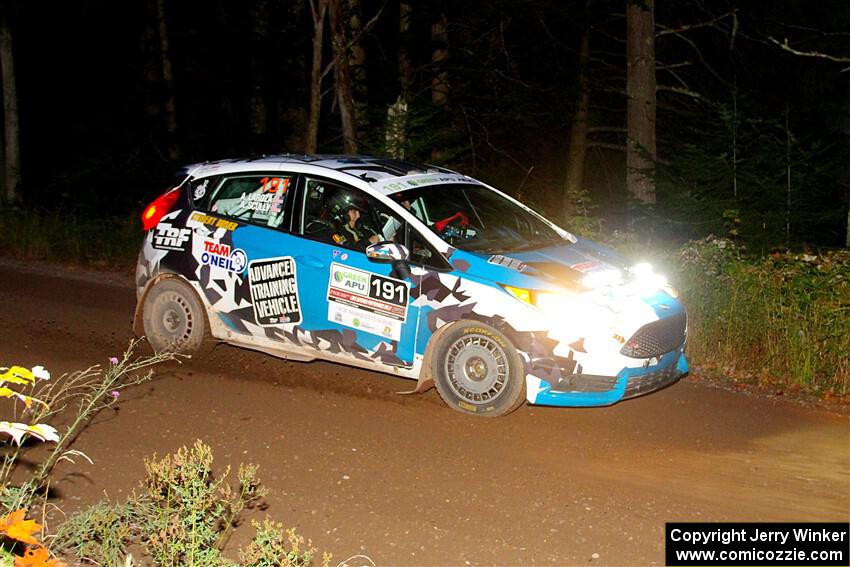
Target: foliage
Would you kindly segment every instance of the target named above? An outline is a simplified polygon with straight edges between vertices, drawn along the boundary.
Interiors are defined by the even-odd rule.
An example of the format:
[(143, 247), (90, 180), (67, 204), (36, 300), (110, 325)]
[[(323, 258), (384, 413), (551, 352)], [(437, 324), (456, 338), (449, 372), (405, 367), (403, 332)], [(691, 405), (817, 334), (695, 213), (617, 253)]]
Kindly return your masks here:
[(680, 251), (678, 282), (689, 313), (689, 353), (693, 363), (735, 377), (748, 378), (763, 384), (775, 384), (816, 394), (846, 396), (850, 391), (850, 360), (846, 357), (850, 349), (850, 253), (845, 251), (808, 254), (775, 253), (762, 257), (750, 257), (732, 241), (713, 237), (691, 243)]
[(139, 505), (138, 501), (132, 499), (124, 503), (114, 503), (103, 501), (77, 512), (60, 526), (53, 540), (52, 548), (57, 552), (63, 552), (73, 547), (80, 558), (102, 565), (121, 565), (127, 554), (126, 545), (142, 526), (146, 517), (144, 513), (145, 507)]
[(158, 461), (154, 458), (146, 463), (147, 476), (144, 483), (147, 500), (156, 512), (149, 520), (150, 536), (145, 546), (158, 564), (220, 565), (224, 563), (220, 553), (234, 523), (244, 508), (262, 498), (266, 492), (256, 480), (256, 465), (241, 465), (237, 474), (238, 485), (235, 491), (226, 481), (230, 468), (217, 480), (212, 475), (212, 453), (209, 447), (198, 440), (190, 450), (184, 447)]
[[(799, 138), (782, 120), (759, 118), (754, 109), (747, 112), (743, 99), (735, 112), (724, 104), (712, 104), (687, 113), (686, 130), (675, 134), (683, 139), (658, 168), (659, 207), (654, 222), (661, 230), (682, 240), (722, 231), (764, 251), (779, 245), (789, 246), (793, 243), (842, 243), (845, 208), (837, 207), (835, 190), (847, 162), (843, 144), (825, 142), (822, 137)], [(737, 224), (733, 227), (729, 226), (729, 211), (736, 211)], [(668, 135), (677, 129), (671, 126)]]
[[(253, 465), (240, 465), (235, 487), (228, 483), (229, 468), (218, 478), (212, 472), (213, 455), (209, 446), (198, 440), (192, 447), (182, 447), (175, 453), (159, 459), (155, 457), (145, 462), (146, 474), (140, 492), (121, 504), (102, 502), (74, 514), (61, 527), (56, 536), (55, 549), (75, 551), (80, 557), (110, 565), (120, 564), (130, 544), (141, 544), (155, 565), (228, 566), (234, 564), (221, 554), (233, 527), (240, 523), (243, 511), (258, 504), (267, 492), (256, 478), (257, 467)], [(286, 530), (279, 524), (267, 520), (262, 523), (254, 523), (256, 534), (253, 540), (241, 553), (242, 565), (249, 566), (283, 565), (297, 567), (305, 567), (311, 564), (316, 550), (292, 529)], [(325, 556), (325, 566), (330, 556)]]
[[(82, 454), (68, 448), (89, 422), (101, 411), (116, 404), (122, 390), (150, 379), (151, 371), (141, 375), (136, 373), (162, 361), (175, 359), (175, 354), (164, 353), (146, 357), (135, 357), (133, 351), (139, 341), (133, 340), (121, 358), (113, 357), (105, 370), (99, 366), (65, 375), (54, 381), (44, 381), (36, 387), (30, 403), (22, 412), (33, 424), (42, 424), (55, 418), (67, 419), (69, 425), (60, 432), (52, 430), (49, 438), (56, 442), (52, 449), (34, 468), (28, 479), (19, 486), (14, 486), (10, 483), (12, 475), (17, 468), (27, 447), (22, 445), (6, 448), (0, 468), (0, 505), (7, 513), (21, 508), (29, 509), (42, 497), (56, 463), (64, 459), (70, 460)], [(19, 376), (22, 372), (14, 367), (3, 374), (7, 381), (14, 370)]]
[[(305, 542), (304, 538), (296, 533), (294, 528), (284, 529), (282, 525), (267, 518), (262, 523), (252, 520), (252, 525), (256, 531), (255, 537), (246, 548), (240, 550), (240, 560), (245, 567), (274, 567), (278, 566), (291, 567), (306, 567), (311, 564), (315, 550), (308, 541), (307, 549), (303, 549)], [(326, 553), (323, 557), (323, 566), (328, 566), (330, 559), (330, 555)]]
[[(173, 358), (171, 354), (134, 358), (132, 354), (136, 342), (131, 342), (122, 359), (113, 356), (106, 371), (97, 366), (50, 381), (50, 373), (39, 365), (30, 370), (19, 366), (0, 368), (0, 397), (13, 398), (23, 404), (23, 409), (13, 408), (14, 421), (0, 421), (0, 432), (10, 435), (16, 445), (3, 447), (2, 463), (0, 467), (0, 505), (5, 511), (5, 516), (0, 519), (0, 535), (13, 542), (8, 550), (4, 544), (0, 558), (4, 565), (12, 561), (16, 566), (57, 567), (62, 564), (51, 558), (49, 550), (42, 547), (33, 534), (42, 530), (42, 526), (25, 518), (28, 509), (45, 502), (51, 473), (57, 462), (86, 455), (68, 448), (84, 427), (102, 410), (116, 403), (122, 389), (149, 379), (150, 373), (138, 377), (134, 373), (155, 363)], [(34, 468), (21, 485), (12, 485), (11, 480), (29, 447), (23, 443), (26, 436), (56, 443), (40, 460), (25, 463)], [(61, 431), (47, 424), (47, 420), (64, 419), (70, 424)], [(30, 546), (22, 554), (18, 554), (16, 541)], [(25, 394), (7, 385), (29, 387), (29, 393)]]
[(58, 260), (103, 266), (114, 265), (131, 265), (138, 253), (142, 238), (142, 233), (136, 215), (121, 217), (108, 217), (76, 214), (63, 211), (46, 212), (33, 209), (0, 209), (3, 221), (0, 225), (0, 253), (28, 259)]

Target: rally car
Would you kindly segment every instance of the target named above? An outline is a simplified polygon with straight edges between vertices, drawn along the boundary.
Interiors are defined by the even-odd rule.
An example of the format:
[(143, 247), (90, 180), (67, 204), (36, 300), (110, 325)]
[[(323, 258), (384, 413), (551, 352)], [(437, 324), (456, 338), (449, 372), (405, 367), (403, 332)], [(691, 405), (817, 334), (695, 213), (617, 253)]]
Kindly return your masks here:
[(442, 168), (374, 157), (278, 155), (246, 160), (223, 160), (189, 166), (181, 183), (152, 202), (141, 215), (146, 237), (138, 259), (135, 329), (156, 348), (193, 352), (207, 337), (293, 360), (323, 359), (418, 380), (413, 392), (421, 392), (434, 385), (447, 404), (459, 411), (482, 416), (505, 415), (523, 403), (557, 406), (604, 406), (667, 386), (688, 372), (684, 353), (688, 319), (674, 289), (647, 264), (628, 266), (614, 252), (564, 230), (510, 196), (471, 177)]

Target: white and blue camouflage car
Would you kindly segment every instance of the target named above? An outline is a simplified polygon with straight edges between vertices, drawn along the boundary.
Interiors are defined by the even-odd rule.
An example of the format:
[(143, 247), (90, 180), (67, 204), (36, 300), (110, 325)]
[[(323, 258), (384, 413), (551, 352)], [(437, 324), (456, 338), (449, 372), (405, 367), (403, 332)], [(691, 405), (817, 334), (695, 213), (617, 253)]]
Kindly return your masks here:
[(135, 330), (146, 336), (155, 349), (196, 350), (207, 337), (300, 362), (323, 359), (418, 380), (414, 393), (434, 386), (448, 405), (464, 413), (486, 416), (504, 415), (526, 402), (550, 406), (604, 406), (667, 386), (688, 372), (684, 353), (688, 318), (673, 289), (646, 264), (627, 267), (614, 252), (567, 232), (511, 197), (475, 179), (441, 168), (373, 157), (280, 155), (248, 160), (225, 160), (189, 166), (185, 180), (153, 202), (142, 214), (146, 237), (138, 261)]

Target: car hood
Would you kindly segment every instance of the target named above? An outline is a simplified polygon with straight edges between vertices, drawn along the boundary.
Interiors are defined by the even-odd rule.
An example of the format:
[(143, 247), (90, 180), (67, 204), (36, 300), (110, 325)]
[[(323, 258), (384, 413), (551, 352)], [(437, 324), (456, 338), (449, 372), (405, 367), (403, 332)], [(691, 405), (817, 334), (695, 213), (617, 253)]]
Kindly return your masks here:
[(511, 252), (495, 255), (474, 254), (479, 258), (487, 262), (503, 276), (509, 276), (503, 270), (515, 273), (519, 272), (526, 276), (531, 276), (569, 287), (578, 286), (582, 278), (590, 274), (608, 271), (616, 268), (622, 270), (625, 266), (624, 260), (617, 252), (591, 241), (579, 238), (576, 243), (566, 243), (534, 250)]

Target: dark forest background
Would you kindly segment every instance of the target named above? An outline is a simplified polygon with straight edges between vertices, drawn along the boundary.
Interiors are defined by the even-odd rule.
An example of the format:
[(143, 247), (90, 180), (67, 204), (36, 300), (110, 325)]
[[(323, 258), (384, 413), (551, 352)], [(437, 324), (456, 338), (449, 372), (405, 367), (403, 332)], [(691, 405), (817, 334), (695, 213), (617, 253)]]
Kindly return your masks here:
[[(657, 152), (647, 151), (654, 199), (634, 190), (627, 166), (627, 48), (629, 0), (456, 0), (274, 0), (13, 2), (2, 2), (4, 29), (12, 43), (20, 135), (19, 203), (24, 209), (101, 217), (133, 215), (167, 187), (182, 164), (206, 160), (308, 150), (315, 31), (321, 29), (322, 96), (315, 151), (402, 155), (411, 160), (446, 165), (489, 182), (521, 198), (568, 227), (591, 234), (619, 231), (678, 241), (711, 233), (733, 237), (758, 251), (849, 246), (847, 225), (850, 196), (850, 4), (846, 0), (796, 1), (671, 0), (636, 4), (654, 17), (654, 25), (639, 33), (654, 46), (657, 115), (654, 131)], [(346, 136), (340, 81), (350, 80), (355, 134)], [(388, 107), (405, 102), (406, 111), (388, 120)], [(8, 188), (10, 153), (6, 152), (5, 184)], [(324, 8), (329, 9), (320, 28), (314, 24)], [(346, 61), (333, 56), (335, 40)]]

